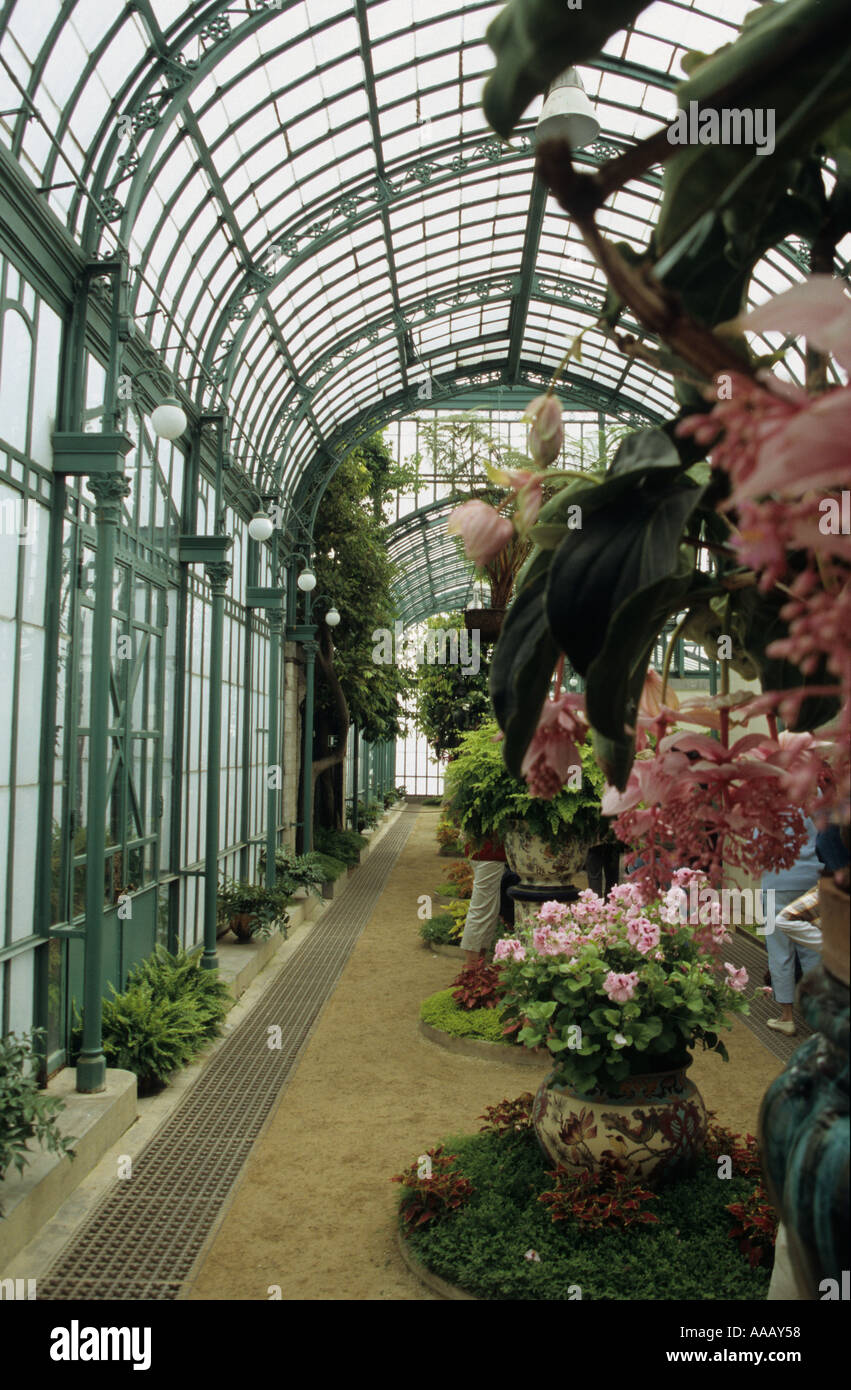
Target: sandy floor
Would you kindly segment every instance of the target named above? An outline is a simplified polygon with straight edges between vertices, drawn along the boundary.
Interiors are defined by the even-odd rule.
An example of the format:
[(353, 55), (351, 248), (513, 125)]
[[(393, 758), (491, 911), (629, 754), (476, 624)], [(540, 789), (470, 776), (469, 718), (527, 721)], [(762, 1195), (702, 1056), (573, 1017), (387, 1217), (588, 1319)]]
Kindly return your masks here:
[[(417, 895), (435, 891), (448, 862), (436, 855), (437, 811), (424, 808), (292, 1080), (253, 1153), (189, 1296), (194, 1299), (251, 1300), (270, 1298), (270, 1286), (280, 1286), (282, 1300), (414, 1300), (434, 1298), (404, 1266), (395, 1244), (394, 1214), (399, 1188), (388, 1179), (448, 1133), (476, 1130), (484, 1107), (536, 1087), (534, 1070), (452, 1054), (424, 1040), (417, 1030), (419, 1004), (426, 995), (451, 984), (459, 964), (424, 949), (417, 933)], [(741, 1023), (727, 1037), (731, 1060), (727, 1066), (715, 1055), (697, 1056), (690, 1072), (710, 1109), (735, 1130), (754, 1132), (761, 1095), (782, 1066)]]

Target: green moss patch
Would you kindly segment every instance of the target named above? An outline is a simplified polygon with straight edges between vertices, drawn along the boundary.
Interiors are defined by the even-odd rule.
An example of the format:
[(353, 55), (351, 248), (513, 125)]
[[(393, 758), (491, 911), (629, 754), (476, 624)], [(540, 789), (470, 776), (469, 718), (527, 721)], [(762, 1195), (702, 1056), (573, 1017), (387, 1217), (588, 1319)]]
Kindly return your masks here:
[[(546, 1206), (536, 1198), (554, 1185), (533, 1131), (454, 1137), (444, 1140), (445, 1151), (458, 1157), (453, 1167), (473, 1183), (473, 1195), (464, 1206), (413, 1230), (408, 1238), (410, 1251), (429, 1271), (481, 1299), (569, 1301), (579, 1299), (611, 1301), (646, 1300), (765, 1300), (770, 1279), (769, 1265), (751, 1267), (728, 1232), (735, 1221), (724, 1205), (747, 1199), (754, 1186), (753, 1178), (718, 1179), (718, 1163), (705, 1157), (694, 1176), (662, 1189), (652, 1208), (659, 1218), (659, 1225), (611, 1229), (589, 1229), (573, 1218), (553, 1222)], [(425, 1002), (428, 1006), (445, 997), (445, 993)], [(526, 1258), (533, 1251), (540, 1259)]]
[(502, 1029), (505, 1025), (500, 1010), (486, 1008), (470, 1010), (460, 1009), (453, 997), (453, 988), (429, 996), (421, 1005), (420, 1016), (423, 1022), (452, 1036), (503, 1044), (510, 1047), (517, 1045), (502, 1037)]

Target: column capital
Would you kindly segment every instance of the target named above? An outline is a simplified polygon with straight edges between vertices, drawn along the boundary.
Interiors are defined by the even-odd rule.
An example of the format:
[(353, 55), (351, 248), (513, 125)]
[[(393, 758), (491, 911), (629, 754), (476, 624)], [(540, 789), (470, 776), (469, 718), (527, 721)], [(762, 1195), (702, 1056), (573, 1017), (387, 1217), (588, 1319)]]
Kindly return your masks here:
[(266, 616), (271, 632), (279, 634), (283, 631), (284, 623), (284, 615), (282, 609), (276, 609), (270, 608), (266, 610)]
[(307, 639), (302, 642), (303, 649), (306, 656), (310, 661), (314, 660), (319, 650), (319, 643), (313, 639)]
[(232, 563), (225, 561), (218, 561), (205, 564), (205, 574), (214, 595), (224, 595), (233, 572)]
[(93, 494), (96, 504), (97, 520), (105, 522), (119, 523), (121, 514), (121, 502), (131, 491), (130, 483), (123, 473), (104, 473), (89, 476), (86, 481), (86, 487)]

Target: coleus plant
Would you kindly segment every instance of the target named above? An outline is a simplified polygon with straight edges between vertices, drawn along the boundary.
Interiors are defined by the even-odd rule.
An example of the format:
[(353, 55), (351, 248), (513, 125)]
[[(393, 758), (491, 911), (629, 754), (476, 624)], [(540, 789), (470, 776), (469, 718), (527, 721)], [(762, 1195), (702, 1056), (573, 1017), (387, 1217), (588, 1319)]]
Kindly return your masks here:
[[(546, 141), (538, 151), (537, 170), (573, 221), (609, 283), (598, 325), (628, 356), (643, 357), (671, 375), (680, 413), (658, 426), (637, 430), (621, 442), (603, 478), (554, 477), (539, 439), (530, 439), (533, 473), (516, 470), (502, 481), (516, 493), (515, 529), (535, 542), (494, 653), (490, 688), (510, 770), (528, 776), (536, 738), (538, 767), (564, 767), (564, 696), (549, 699), (555, 664), (563, 656), (585, 681), (584, 719), (591, 726), (597, 758), (614, 788), (604, 809), (620, 816), (614, 830), (653, 861), (647, 890), (662, 886), (671, 866), (655, 856), (662, 845), (716, 878), (722, 860), (758, 872), (793, 860), (805, 834), (799, 810), (786, 817), (785, 834), (761, 836), (756, 849), (735, 831), (747, 821), (766, 831), (786, 808), (823, 809), (848, 822), (851, 714), (851, 541), (836, 522), (850, 478), (851, 388), (842, 385), (840, 371), (851, 369), (851, 302), (832, 275), (836, 244), (851, 226), (851, 46), (844, 0), (787, 0), (749, 13), (739, 38), (713, 55), (687, 54), (678, 104), (776, 110), (776, 148), (756, 158), (752, 146), (672, 145), (666, 129), (628, 148), (591, 175), (575, 170), (565, 141)], [(641, 0), (602, 0), (576, 11), (555, 0), (511, 0), (487, 31), (499, 61), (484, 94), (485, 113), (506, 139), (531, 98), (568, 66), (595, 59), (612, 36), (645, 8)], [(664, 679), (656, 719), (641, 721), (639, 707), (652, 651), (670, 620), (722, 662), (722, 694), (713, 709), (672, 711)], [(665, 165), (660, 217), (644, 252), (605, 239), (595, 217), (610, 196), (657, 164)], [(810, 245), (810, 281), (744, 315), (753, 270), (766, 253), (793, 234)], [(768, 371), (780, 355), (756, 358), (743, 334), (777, 331), (807, 337), (806, 390)], [(762, 685), (761, 701), (728, 695), (729, 666)], [(532, 411), (556, 437), (559, 408), (551, 389)], [(653, 350), (619, 330), (625, 310), (659, 341)], [(767, 713), (772, 736), (732, 736), (736, 726)], [(709, 726), (719, 737), (671, 733), (688, 720)], [(687, 783), (693, 815), (680, 833)], [(799, 739), (776, 736), (776, 714)], [(677, 811), (651, 824), (653, 812), (675, 804)], [(486, 517), (478, 516), (478, 544), (487, 542)], [(543, 484), (556, 493), (541, 505)]]

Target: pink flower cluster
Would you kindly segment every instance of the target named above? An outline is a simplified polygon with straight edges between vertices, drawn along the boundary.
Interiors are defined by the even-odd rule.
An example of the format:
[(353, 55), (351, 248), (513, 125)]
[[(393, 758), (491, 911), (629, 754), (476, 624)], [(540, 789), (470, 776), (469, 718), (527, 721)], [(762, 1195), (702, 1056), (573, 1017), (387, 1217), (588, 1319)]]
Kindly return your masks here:
[(526, 951), (524, 946), (517, 938), (505, 938), (497, 941), (494, 951), (494, 961), (503, 960), (511, 960), (522, 962), (526, 957)]
[(638, 976), (636, 972), (632, 972), (617, 974), (610, 971), (603, 982), (603, 988), (613, 1002), (626, 1003), (632, 998), (638, 983)]
[(602, 813), (616, 816), (614, 832), (632, 848), (627, 862), (636, 867), (632, 877), (648, 902), (664, 892), (682, 863), (701, 870), (715, 884), (721, 882), (722, 866), (739, 866), (755, 876), (775, 867), (792, 867), (806, 840), (806, 829), (798, 795), (807, 786), (801, 766), (790, 771), (794, 759), (788, 747), (759, 735), (745, 735), (730, 746), (698, 733), (676, 732), (660, 739), (653, 756), (637, 757), (624, 792), (609, 787), (603, 796)]
[(563, 693), (554, 699), (549, 698), (545, 700), (535, 733), (526, 751), (521, 767), (530, 796), (551, 800), (558, 794), (567, 781), (571, 767), (581, 767), (580, 745), (584, 742), (588, 732), (588, 724), (584, 714), (584, 695)]
[[(788, 660), (809, 678), (824, 664), (837, 681), (836, 689), (820, 692), (838, 695), (841, 709), (837, 724), (829, 733), (834, 744), (832, 785), (823, 792), (821, 806), (847, 818), (851, 799), (851, 645), (851, 538), (838, 522), (851, 475), (851, 384), (810, 394), (765, 372), (760, 387), (733, 372), (716, 379), (717, 401), (710, 413), (681, 421), (677, 432), (714, 445), (710, 455), (712, 466), (729, 474), (732, 492), (721, 509), (734, 514), (735, 534), (730, 543), (742, 563), (755, 570), (760, 591), (767, 592), (782, 582), (792, 597), (780, 612), (789, 632), (767, 646), (767, 656)], [(796, 333), (805, 336), (810, 347), (832, 355), (846, 373), (851, 371), (851, 300), (837, 278), (815, 275), (739, 320), (739, 327), (748, 331)], [(794, 721), (806, 691), (774, 693), (782, 716)], [(789, 569), (790, 551), (807, 556), (804, 570)]]

